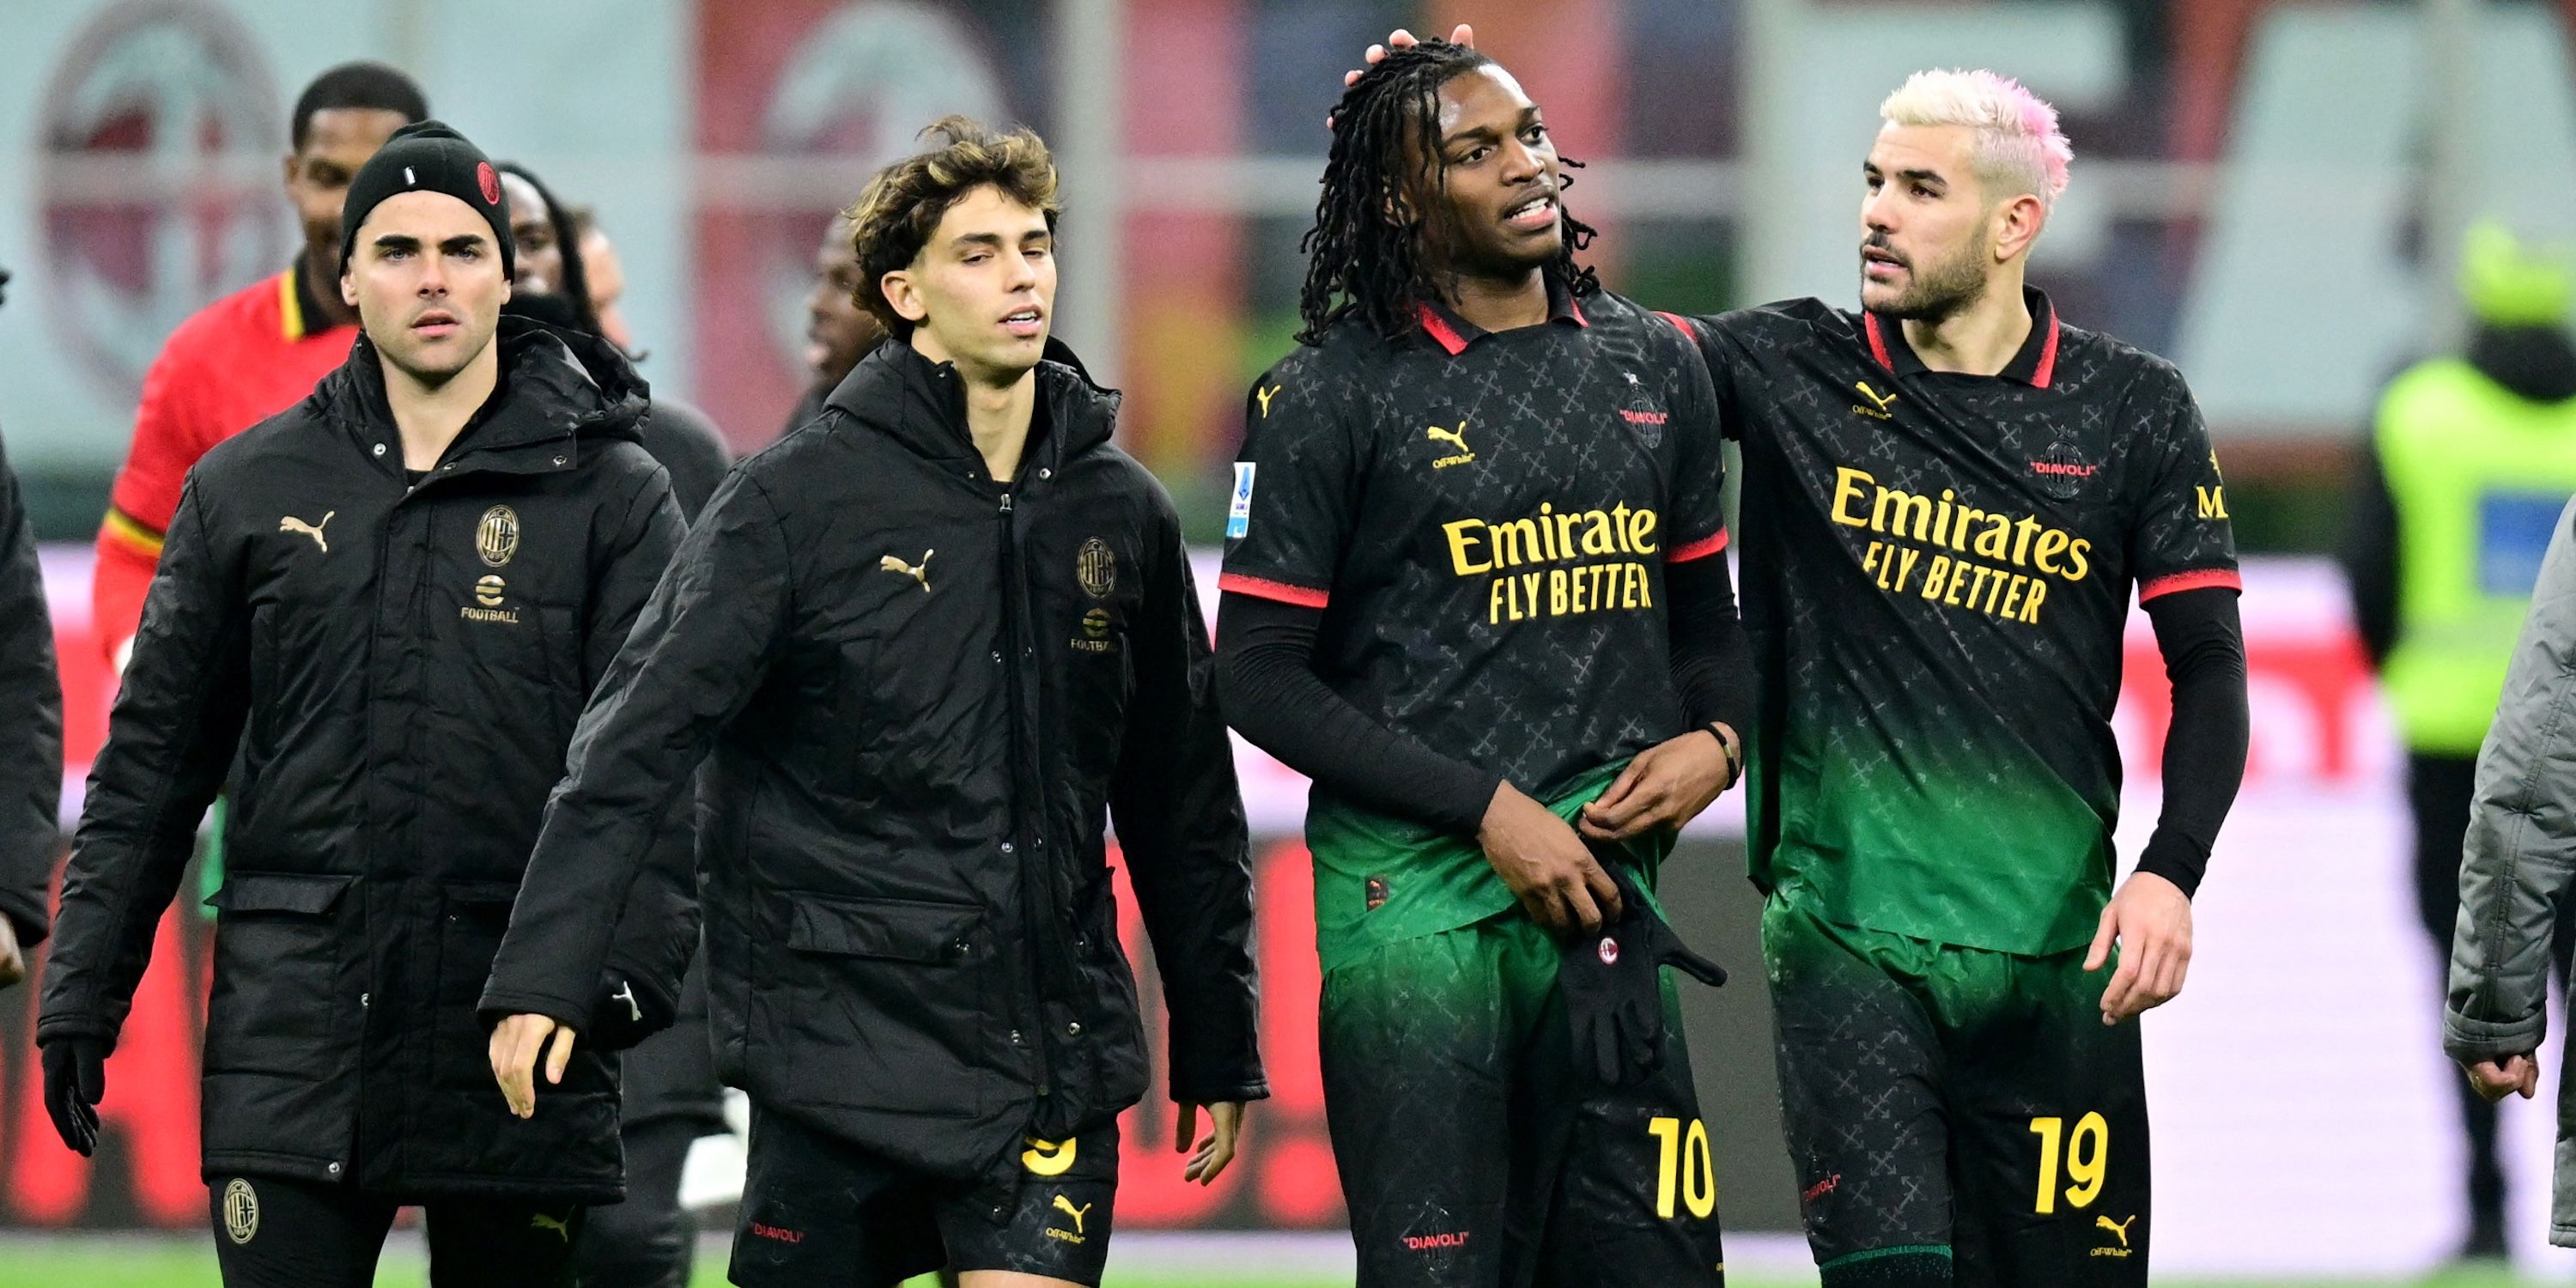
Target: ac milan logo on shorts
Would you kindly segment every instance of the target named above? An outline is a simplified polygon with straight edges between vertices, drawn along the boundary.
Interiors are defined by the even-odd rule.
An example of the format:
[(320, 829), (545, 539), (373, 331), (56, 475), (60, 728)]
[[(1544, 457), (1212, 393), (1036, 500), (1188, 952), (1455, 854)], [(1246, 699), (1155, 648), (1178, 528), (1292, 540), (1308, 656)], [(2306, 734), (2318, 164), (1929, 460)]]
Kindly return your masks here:
[(497, 205), (501, 197), (501, 190), (496, 172), (490, 162), (480, 162), (478, 165), (477, 176), (480, 193), (488, 205)]
[(1620, 955), (1620, 948), (1615, 938), (1606, 936), (1600, 940), (1597, 951), (1600, 961), (1606, 965), (1615, 965)]

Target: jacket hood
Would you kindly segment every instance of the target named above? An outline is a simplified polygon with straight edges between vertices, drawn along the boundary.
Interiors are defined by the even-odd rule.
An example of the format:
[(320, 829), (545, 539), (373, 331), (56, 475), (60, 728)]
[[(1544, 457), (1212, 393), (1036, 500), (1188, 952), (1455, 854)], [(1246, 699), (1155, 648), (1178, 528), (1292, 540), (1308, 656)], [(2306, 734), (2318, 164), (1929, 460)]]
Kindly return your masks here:
[[(892, 341), (878, 345), (825, 400), (825, 408), (841, 410), (862, 426), (885, 435), (928, 460), (979, 458), (967, 422), (963, 384), (952, 363), (934, 362), (906, 344)], [(1024, 460), (1056, 465), (1102, 446), (1112, 438), (1122, 394), (1097, 384), (1070, 348), (1051, 336), (1036, 371), (1039, 418)]]
[[(519, 317), (502, 316), (494, 341), (500, 348), (501, 374), (493, 395), (469, 422), (449, 454), (502, 450), (569, 439), (640, 441), (640, 425), (649, 408), (649, 386), (621, 352), (601, 338)], [(353, 346), (349, 360), (322, 380), (313, 395), (325, 413), (365, 432), (393, 432), (379, 352), (363, 331)]]

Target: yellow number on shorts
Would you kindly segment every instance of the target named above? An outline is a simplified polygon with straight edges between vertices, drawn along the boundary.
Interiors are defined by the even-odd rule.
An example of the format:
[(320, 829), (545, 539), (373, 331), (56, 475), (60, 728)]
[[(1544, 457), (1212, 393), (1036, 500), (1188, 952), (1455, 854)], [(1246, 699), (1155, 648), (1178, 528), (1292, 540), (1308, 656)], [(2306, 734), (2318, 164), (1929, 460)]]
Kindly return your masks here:
[(1677, 1215), (1676, 1194), (1694, 1218), (1705, 1219), (1713, 1213), (1717, 1196), (1712, 1153), (1704, 1122), (1695, 1118), (1685, 1127), (1678, 1117), (1656, 1117), (1649, 1121), (1649, 1133), (1658, 1140), (1659, 1150), (1656, 1210), (1658, 1218), (1671, 1219)]
[[(2065, 1199), (2074, 1208), (2087, 1207), (2099, 1197), (2107, 1173), (2108, 1129), (2106, 1120), (2097, 1112), (2087, 1112), (2078, 1122), (2070, 1139), (2064, 1140), (2066, 1173), (2074, 1183), (2065, 1189)], [(2055, 1213), (2063, 1121), (2060, 1117), (2034, 1117), (2028, 1129), (2040, 1138), (2040, 1161), (2035, 1213), (2045, 1215)]]

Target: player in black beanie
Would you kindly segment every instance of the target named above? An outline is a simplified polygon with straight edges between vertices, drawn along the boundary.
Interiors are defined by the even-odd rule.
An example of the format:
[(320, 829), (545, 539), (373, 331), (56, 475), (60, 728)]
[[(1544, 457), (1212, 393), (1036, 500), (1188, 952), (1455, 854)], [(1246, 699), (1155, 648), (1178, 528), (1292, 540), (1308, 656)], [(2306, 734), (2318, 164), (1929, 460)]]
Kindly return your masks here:
[(492, 226), (505, 278), (515, 274), (515, 250), (508, 208), (497, 170), (477, 147), (444, 123), (433, 118), (398, 129), (353, 178), (343, 205), (340, 270), (345, 277), (355, 244), (355, 234), (376, 204), (405, 191), (431, 191), (453, 196), (475, 210)]

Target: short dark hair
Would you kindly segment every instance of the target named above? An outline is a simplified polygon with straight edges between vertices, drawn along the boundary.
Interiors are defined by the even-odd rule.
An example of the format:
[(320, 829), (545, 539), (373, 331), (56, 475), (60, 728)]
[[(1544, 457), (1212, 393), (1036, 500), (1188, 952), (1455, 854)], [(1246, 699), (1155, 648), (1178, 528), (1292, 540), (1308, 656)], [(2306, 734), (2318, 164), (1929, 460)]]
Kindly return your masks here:
[(295, 103), (291, 124), (291, 148), (300, 152), (309, 136), (312, 117), (320, 111), (342, 109), (371, 109), (402, 113), (406, 123), (417, 123), (430, 117), (425, 96), (416, 83), (401, 71), (383, 63), (360, 61), (341, 64), (324, 72), (305, 88)]
[(909, 338), (915, 324), (898, 313), (883, 294), (882, 278), (913, 263), (950, 207), (975, 189), (992, 185), (1016, 203), (1041, 211), (1051, 233), (1060, 214), (1056, 171), (1045, 142), (1026, 127), (1001, 135), (966, 117), (951, 114), (924, 130), (923, 137), (938, 136), (938, 146), (885, 167), (873, 177), (857, 202), (844, 213), (862, 278), (857, 302), (899, 339)]

